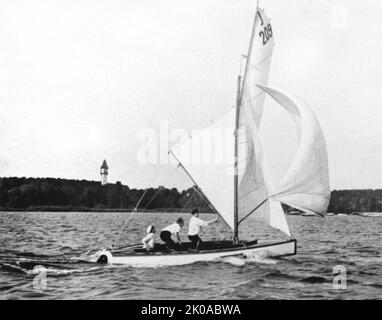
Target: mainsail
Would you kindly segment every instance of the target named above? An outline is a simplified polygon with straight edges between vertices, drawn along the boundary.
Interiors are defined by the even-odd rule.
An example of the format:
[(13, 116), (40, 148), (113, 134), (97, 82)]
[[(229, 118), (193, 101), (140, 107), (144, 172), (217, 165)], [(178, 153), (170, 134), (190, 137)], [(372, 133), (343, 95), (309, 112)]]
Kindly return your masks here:
[(233, 165), (235, 118), (235, 110), (231, 110), (230, 112), (210, 126), (196, 134), (181, 141), (171, 148), (169, 155), (182, 165), (203, 192), (208, 200), (211, 202), (228, 226), (232, 229), (234, 228), (233, 213)]

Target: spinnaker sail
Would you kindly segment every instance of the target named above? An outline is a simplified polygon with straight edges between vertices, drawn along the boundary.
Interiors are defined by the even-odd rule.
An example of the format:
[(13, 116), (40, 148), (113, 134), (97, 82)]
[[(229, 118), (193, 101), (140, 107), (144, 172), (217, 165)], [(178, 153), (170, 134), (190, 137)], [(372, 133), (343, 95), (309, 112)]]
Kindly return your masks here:
[(283, 107), (291, 116), (297, 129), (299, 137), (299, 144), (291, 165), (281, 182), (277, 187), (275, 192), (271, 198), (307, 213), (313, 213), (321, 215), (325, 214), (329, 203), (330, 195), (330, 189), (327, 153), (325, 139), (320, 125), (312, 110), (304, 102), (292, 97), (278, 90), (268, 87), (258, 86), (263, 90)]

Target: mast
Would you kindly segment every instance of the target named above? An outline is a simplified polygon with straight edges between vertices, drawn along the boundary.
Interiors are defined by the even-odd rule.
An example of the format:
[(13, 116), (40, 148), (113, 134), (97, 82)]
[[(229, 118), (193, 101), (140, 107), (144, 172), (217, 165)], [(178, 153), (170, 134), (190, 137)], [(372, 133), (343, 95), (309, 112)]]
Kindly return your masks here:
[(241, 89), (241, 82), (242, 78), (240, 74), (238, 77), (237, 84), (236, 110), (235, 129), (235, 134), (234, 157), (234, 238), (233, 240), (234, 244), (237, 244), (239, 240), (238, 235), (238, 229), (239, 225), (238, 216), (238, 135), (239, 121), (240, 111)]
[(234, 158), (234, 244), (237, 244), (239, 240), (239, 232), (238, 209), (239, 205), (238, 204), (238, 134), (240, 114), (240, 109), (243, 97), (242, 82), (244, 86), (249, 66), (251, 54), (253, 46), (254, 39), (257, 19), (257, 15), (259, 6), (259, 0), (258, 0), (256, 6), (255, 16), (252, 31), (248, 53), (246, 57), (247, 59), (244, 75), (243, 82), (240, 74), (238, 77), (237, 89), (236, 106), (235, 133)]

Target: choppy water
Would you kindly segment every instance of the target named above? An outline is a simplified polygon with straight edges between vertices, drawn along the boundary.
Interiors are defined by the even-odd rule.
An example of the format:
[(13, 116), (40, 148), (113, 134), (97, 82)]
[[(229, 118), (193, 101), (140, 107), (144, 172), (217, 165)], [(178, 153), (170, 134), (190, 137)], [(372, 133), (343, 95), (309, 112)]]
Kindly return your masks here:
[[(298, 241), (298, 255), (279, 259), (259, 257), (249, 260), (238, 258), (230, 258), (208, 263), (200, 262), (185, 266), (148, 268), (136, 268), (125, 266), (98, 265), (79, 261), (85, 251), (104, 247), (111, 244), (129, 215), (121, 213), (0, 213), (0, 263), (4, 265), (0, 270), (0, 299), (382, 299), (382, 218), (347, 216), (328, 217), (324, 219), (313, 217), (288, 217), (292, 232)], [(160, 228), (180, 215), (176, 214), (146, 214), (137, 214), (131, 219), (122, 235), (120, 243), (139, 242), (147, 225), (154, 223)], [(40, 273), (32, 268), (11, 269), (5, 266), (14, 266), (17, 261), (39, 261), (43, 264), (58, 263), (56, 267), (48, 267), (45, 286), (34, 288), (33, 282)], [(333, 268), (338, 265), (346, 267), (347, 289), (333, 290)], [(259, 238), (271, 238), (279, 235), (266, 227), (256, 226), (246, 235), (255, 234)], [(213, 226), (202, 236), (207, 239), (218, 235)], [(188, 229), (184, 228), (184, 239)], [(211, 217), (201, 216), (206, 219)]]

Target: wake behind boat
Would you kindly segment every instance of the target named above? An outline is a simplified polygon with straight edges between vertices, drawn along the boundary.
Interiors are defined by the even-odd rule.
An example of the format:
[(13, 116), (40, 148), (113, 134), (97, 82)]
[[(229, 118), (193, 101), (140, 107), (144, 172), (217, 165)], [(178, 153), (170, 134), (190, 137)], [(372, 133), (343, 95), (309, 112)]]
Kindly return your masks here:
[[(257, 8), (243, 77), (239, 74), (237, 89), (236, 108), (194, 137), (190, 137), (173, 147), (168, 155), (184, 172), (192, 182), (195, 189), (232, 233), (232, 241), (214, 241), (206, 242), (196, 251), (190, 249), (190, 242), (183, 245), (178, 251), (170, 252), (165, 245), (158, 244), (151, 253), (134, 245), (126, 249), (100, 250), (93, 258), (94, 262), (103, 263), (137, 265), (179, 265), (202, 261), (208, 261), (231, 256), (250, 256), (256, 254), (269, 257), (276, 257), (296, 254), (296, 240), (291, 236), (282, 203), (302, 212), (306, 215), (324, 215), (327, 209), (330, 195), (327, 154), (324, 137), (320, 125), (313, 112), (306, 104), (281, 91), (268, 87), (268, 80), (274, 43), (274, 33), (270, 20), (262, 9)], [(261, 122), (266, 94), (276, 101), (291, 117), (298, 131), (299, 144), (291, 164), (284, 177), (279, 183), (275, 184), (269, 170), (258, 130)], [(189, 152), (195, 144), (212, 135), (217, 130), (230, 131), (224, 147), (228, 149), (232, 161), (224, 165), (192, 163)], [(248, 225), (251, 220), (262, 222), (285, 233), (288, 239), (270, 241), (242, 240), (240, 232), (244, 225)]]

